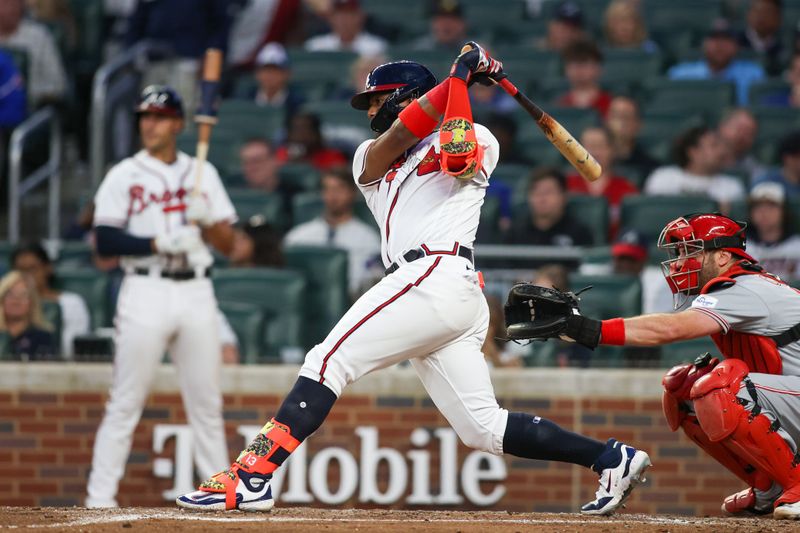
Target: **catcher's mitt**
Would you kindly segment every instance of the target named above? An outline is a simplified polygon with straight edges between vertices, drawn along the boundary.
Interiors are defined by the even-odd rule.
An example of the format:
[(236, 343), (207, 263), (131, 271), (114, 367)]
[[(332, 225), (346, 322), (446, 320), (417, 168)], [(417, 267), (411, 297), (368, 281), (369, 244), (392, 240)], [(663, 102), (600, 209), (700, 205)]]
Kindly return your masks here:
[(507, 337), (512, 340), (536, 339), (541, 340), (556, 338), (572, 342), (577, 342), (591, 348), (597, 347), (600, 337), (601, 322), (581, 316), (578, 304), (579, 299), (577, 294), (526, 283), (514, 285), (509, 293), (504, 309)]

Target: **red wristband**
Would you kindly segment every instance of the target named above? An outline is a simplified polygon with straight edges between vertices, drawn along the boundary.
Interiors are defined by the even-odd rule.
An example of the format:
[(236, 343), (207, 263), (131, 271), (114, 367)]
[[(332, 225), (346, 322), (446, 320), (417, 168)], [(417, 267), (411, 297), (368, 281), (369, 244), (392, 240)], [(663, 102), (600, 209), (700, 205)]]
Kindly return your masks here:
[(415, 100), (402, 110), (399, 114), (398, 118), (412, 134), (421, 139), (429, 135), (438, 124), (438, 120), (431, 117), (425, 112), (417, 100)]
[(615, 318), (613, 319), (605, 320), (601, 322), (601, 335), (600, 344), (607, 345), (625, 345), (625, 327), (623, 318)]
[(428, 101), (439, 114), (443, 114), (445, 111), (449, 93), (450, 78), (447, 78), (445, 81), (437, 85), (425, 94), (425, 96)]

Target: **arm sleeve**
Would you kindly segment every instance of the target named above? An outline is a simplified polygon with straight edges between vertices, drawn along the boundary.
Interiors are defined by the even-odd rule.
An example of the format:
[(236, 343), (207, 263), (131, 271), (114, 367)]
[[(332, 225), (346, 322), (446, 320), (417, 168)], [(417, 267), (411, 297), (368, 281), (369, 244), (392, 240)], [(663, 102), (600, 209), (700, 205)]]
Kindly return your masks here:
[(118, 256), (122, 255), (131, 256), (141, 256), (150, 255), (154, 254), (151, 243), (151, 239), (138, 237), (133, 236), (118, 227), (100, 225), (95, 227), (95, 239), (97, 251), (101, 256)]
[(762, 321), (764, 317), (770, 315), (767, 307), (758, 295), (738, 284), (735, 284), (726, 288), (698, 296), (691, 304), (691, 309), (705, 314), (717, 321), (725, 334), (732, 328), (738, 330), (747, 330), (757, 322)]

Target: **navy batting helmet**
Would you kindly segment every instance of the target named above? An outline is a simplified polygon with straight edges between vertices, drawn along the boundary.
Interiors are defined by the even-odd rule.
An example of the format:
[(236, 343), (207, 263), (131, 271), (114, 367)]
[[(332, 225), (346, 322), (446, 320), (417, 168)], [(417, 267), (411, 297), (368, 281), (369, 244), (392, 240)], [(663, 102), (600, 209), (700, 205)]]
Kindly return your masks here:
[(365, 90), (353, 96), (351, 100), (352, 107), (359, 110), (368, 110), (370, 97), (374, 94), (394, 91), (398, 89), (404, 93), (410, 90), (414, 92), (408, 97), (417, 97), (421, 96), (434, 87), (438, 81), (430, 70), (421, 64), (410, 61), (396, 61), (377, 66), (368, 75), (365, 86)]
[(136, 114), (152, 113), (176, 117), (183, 117), (183, 107), (181, 98), (175, 90), (167, 86), (161, 85), (150, 85), (144, 89), (140, 96), (139, 101), (135, 109)]

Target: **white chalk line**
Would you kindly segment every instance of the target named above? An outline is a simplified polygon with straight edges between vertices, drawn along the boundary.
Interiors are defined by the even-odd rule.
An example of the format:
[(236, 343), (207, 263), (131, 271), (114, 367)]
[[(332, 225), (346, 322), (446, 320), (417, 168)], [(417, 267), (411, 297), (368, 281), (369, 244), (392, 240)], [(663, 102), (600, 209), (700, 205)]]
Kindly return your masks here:
[[(249, 523), (257, 522), (264, 523), (320, 522), (325, 523), (362, 523), (389, 522), (444, 524), (452, 524), (503, 523), (521, 525), (608, 525), (614, 522), (614, 518), (596, 519), (567, 519), (501, 518), (483, 519), (479, 517), (471, 518), (434, 518), (426, 519), (397, 517), (397, 518), (380, 517), (366, 518), (327, 518), (271, 516), (265, 513), (260, 513), (256, 516), (245, 517), (241, 516), (210, 516), (199, 513), (172, 511), (173, 512), (129, 513), (119, 515), (87, 517), (60, 523), (41, 524), (20, 526), (4, 526), (0, 525), (0, 529), (16, 529), (20, 528), (37, 529), (65, 528), (126, 522), (134, 522), (146, 520), (180, 520), (204, 522)], [(661, 525), (690, 525), (699, 523), (688, 519), (647, 516), (643, 515), (616, 515), (620, 519), (641, 521), (645, 523)], [(726, 524), (730, 525), (730, 519), (723, 521), (704, 518), (700, 522), (705, 526), (710, 526)]]

